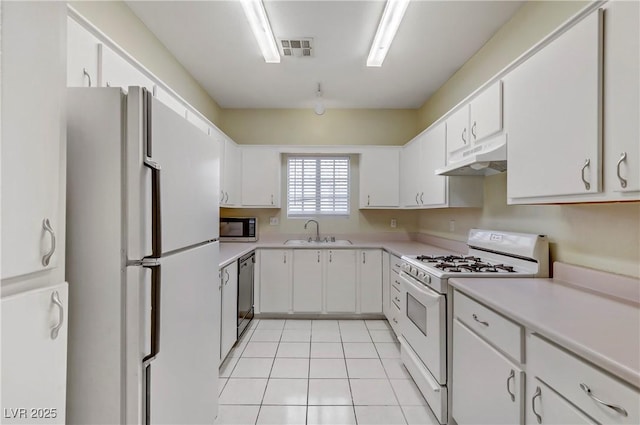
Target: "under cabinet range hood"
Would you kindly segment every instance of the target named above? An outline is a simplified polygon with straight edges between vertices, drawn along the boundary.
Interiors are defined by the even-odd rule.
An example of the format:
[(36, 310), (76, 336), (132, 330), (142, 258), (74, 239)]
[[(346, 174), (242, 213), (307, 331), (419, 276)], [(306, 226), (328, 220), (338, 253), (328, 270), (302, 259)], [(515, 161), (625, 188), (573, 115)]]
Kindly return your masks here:
[(507, 167), (507, 141), (506, 134), (501, 134), (484, 142), (456, 152), (450, 153), (447, 165), (445, 167), (435, 170), (435, 175), (450, 176), (466, 176), (489, 175), (500, 173), (506, 171)]

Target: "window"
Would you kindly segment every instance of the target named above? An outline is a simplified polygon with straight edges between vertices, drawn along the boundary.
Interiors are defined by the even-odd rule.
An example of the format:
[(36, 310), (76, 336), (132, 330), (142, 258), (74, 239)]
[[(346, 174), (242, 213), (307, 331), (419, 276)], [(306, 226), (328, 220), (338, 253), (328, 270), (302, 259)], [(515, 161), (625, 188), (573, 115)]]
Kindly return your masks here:
[(299, 216), (338, 215), (349, 216), (349, 179), (350, 157), (289, 156), (287, 167), (287, 205), (289, 217)]

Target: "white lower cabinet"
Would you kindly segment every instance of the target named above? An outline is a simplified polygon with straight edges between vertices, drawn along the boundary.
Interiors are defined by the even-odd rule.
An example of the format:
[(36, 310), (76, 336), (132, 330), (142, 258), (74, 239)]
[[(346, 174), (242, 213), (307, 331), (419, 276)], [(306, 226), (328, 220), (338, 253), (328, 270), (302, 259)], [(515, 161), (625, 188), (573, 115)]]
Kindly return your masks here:
[(459, 425), (470, 424), (523, 424), (524, 414), (523, 408), (524, 382), (524, 375), (521, 369), (458, 320), (454, 318), (453, 331), (453, 380), (452, 384), (453, 398), (453, 417)]
[(528, 379), (527, 387), (527, 391), (530, 401), (530, 408), (527, 414), (527, 423), (533, 424), (556, 425), (579, 424), (596, 424), (596, 422), (538, 379)]
[(67, 344), (68, 286), (65, 282), (57, 285), (4, 297), (1, 302), (2, 318), (2, 364), (1, 368), (2, 380), (2, 391), (1, 404), (3, 408), (3, 423), (65, 424)]
[(390, 272), (391, 274), (390, 267), (391, 265), (390, 260), (391, 256), (388, 252), (384, 251), (382, 253), (382, 311), (385, 317), (389, 318), (390, 302)]
[(328, 250), (328, 260), (326, 274), (326, 313), (352, 313), (356, 311), (356, 292), (357, 270), (356, 258), (357, 250)]
[(359, 313), (382, 313), (383, 303), (383, 293), (382, 289), (383, 277), (383, 267), (382, 250), (378, 249), (368, 249), (360, 251), (358, 260), (359, 264), (360, 301)]
[(260, 287), (259, 294), (259, 309), (261, 313), (288, 313), (291, 309), (291, 291), (292, 282), (291, 275), (292, 251), (279, 249), (264, 249), (259, 251), (260, 255), (259, 262), (259, 283)]
[(238, 289), (238, 262), (233, 262), (220, 270), (220, 283), (219, 288), (221, 292), (221, 304), (220, 361), (224, 360), (237, 340), (238, 307), (237, 303)]
[(322, 311), (322, 291), (324, 254), (322, 250), (295, 250), (293, 253), (293, 312), (318, 313)]

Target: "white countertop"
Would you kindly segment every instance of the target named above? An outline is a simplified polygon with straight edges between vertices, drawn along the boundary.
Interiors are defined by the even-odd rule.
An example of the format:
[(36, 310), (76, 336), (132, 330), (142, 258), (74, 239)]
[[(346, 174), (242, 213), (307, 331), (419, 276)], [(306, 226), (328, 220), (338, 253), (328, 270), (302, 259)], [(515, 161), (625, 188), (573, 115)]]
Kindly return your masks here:
[(440, 255), (451, 254), (453, 251), (430, 245), (413, 241), (360, 241), (352, 239), (352, 245), (333, 245), (329, 243), (318, 245), (299, 246), (285, 245), (284, 241), (280, 242), (258, 242), (252, 243), (230, 242), (220, 242), (220, 250), (219, 267), (221, 268), (236, 260), (243, 255), (257, 249), (361, 249), (374, 248), (383, 249), (397, 256), (408, 255)]
[(483, 278), (449, 278), (449, 284), (464, 293), (533, 331), (560, 345), (640, 389), (640, 306), (637, 302), (600, 294), (552, 279), (520, 278), (503, 278), (497, 279)]

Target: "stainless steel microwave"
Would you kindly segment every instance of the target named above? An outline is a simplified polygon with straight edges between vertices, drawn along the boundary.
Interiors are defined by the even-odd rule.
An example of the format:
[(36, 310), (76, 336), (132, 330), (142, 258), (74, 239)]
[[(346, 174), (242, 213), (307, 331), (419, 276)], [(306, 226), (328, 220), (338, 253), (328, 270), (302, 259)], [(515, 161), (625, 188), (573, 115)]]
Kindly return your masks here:
[(220, 217), (220, 241), (254, 242), (258, 240), (258, 221), (256, 217)]

